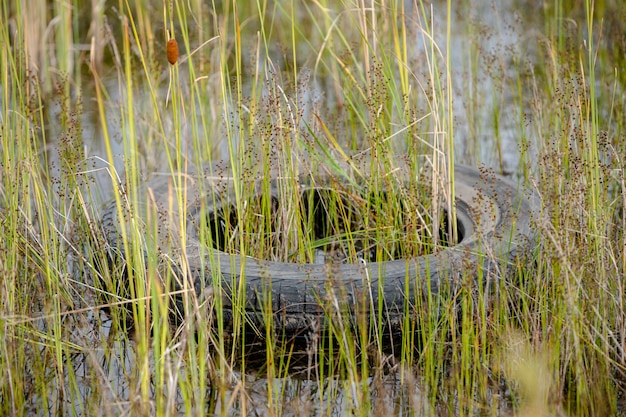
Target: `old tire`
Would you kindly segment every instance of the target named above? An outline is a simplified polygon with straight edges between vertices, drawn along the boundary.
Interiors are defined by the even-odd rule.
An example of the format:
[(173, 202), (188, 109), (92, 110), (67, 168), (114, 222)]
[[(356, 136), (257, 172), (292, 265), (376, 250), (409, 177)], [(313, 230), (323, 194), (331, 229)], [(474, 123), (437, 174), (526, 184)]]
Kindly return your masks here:
[[(386, 327), (392, 331), (397, 330), (417, 299), (426, 300), (442, 291), (453, 294), (460, 288), (481, 279), (485, 281), (504, 278), (518, 257), (534, 247), (534, 235), (531, 226), (532, 203), (511, 181), (483, 170), (457, 165), (455, 169), (455, 185), (457, 222), (462, 238), (457, 244), (430, 255), (409, 259), (357, 264), (303, 264), (274, 262), (225, 253), (201, 244), (197, 226), (203, 221), (202, 217), (228, 203), (229, 187), (223, 175), (183, 175), (172, 181), (172, 176), (158, 176), (143, 187), (139, 201), (153, 201), (138, 209), (140, 213), (147, 213), (149, 205), (158, 215), (161, 223), (157, 237), (160, 250), (167, 253), (163, 256), (178, 275), (189, 278), (197, 294), (208, 288), (218, 289), (212, 293), (221, 295), (223, 319), (229, 323), (233, 316), (233, 294), (245, 294), (245, 304), (241, 300), (234, 305), (245, 305), (245, 316), (248, 324), (257, 329), (265, 327), (270, 313), (275, 332), (289, 336), (320, 328), (324, 321), (341, 314), (349, 315), (368, 307), (383, 313)], [(120, 240), (120, 230), (128, 221), (120, 221), (116, 204), (109, 204), (102, 212), (101, 225), (112, 258), (123, 259)], [(180, 222), (179, 214), (170, 200), (177, 184), (186, 183), (186, 222)], [(173, 242), (181, 241), (177, 225), (186, 223), (187, 246), (179, 249)], [(177, 289), (185, 286), (180, 278), (173, 286)], [(365, 298), (367, 306), (361, 305)], [(182, 306), (179, 298), (176, 304)]]

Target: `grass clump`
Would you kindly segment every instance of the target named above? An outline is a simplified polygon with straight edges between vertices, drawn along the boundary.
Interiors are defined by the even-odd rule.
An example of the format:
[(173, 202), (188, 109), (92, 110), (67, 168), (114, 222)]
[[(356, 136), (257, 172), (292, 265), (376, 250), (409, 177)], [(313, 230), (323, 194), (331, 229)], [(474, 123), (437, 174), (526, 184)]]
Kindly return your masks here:
[[(124, 1), (102, 5), (41, 0), (0, 6), (0, 39), (0, 292), (0, 407), (6, 415), (27, 415), (38, 409), (50, 414), (148, 415), (311, 412), (319, 414), (598, 415), (623, 413), (625, 324), (624, 150), (625, 20), (618, 1), (558, 1), (536, 10), (535, 3), (515, 0), (506, 8), (482, 2), (278, 2)], [(246, 286), (233, 270), (225, 271), (209, 246), (227, 253), (280, 262), (325, 263), (331, 268), (422, 256), (456, 241), (453, 162), (483, 163), (511, 176), (534, 195), (539, 205), (534, 221), (540, 244), (531, 262), (511, 265), (506, 278), (495, 280), (486, 272), (460, 283), (460, 291), (443, 288), (407, 303), (397, 344), (385, 347), (384, 306), (363, 293), (352, 318), (344, 314), (350, 298), (328, 286), (319, 331), (307, 336), (304, 353), (273, 324), (271, 280), (260, 297), (261, 326), (245, 314)], [(199, 210), (218, 207), (193, 229), (203, 243), (197, 252), (207, 268), (196, 272), (187, 222), (193, 206), (192, 182), (200, 175), (216, 180), (194, 182), (204, 199)], [(103, 199), (121, 226), (117, 246), (105, 241), (99, 232)], [(157, 196), (141, 187), (150, 177), (168, 178)], [(168, 62), (166, 42), (177, 40), (180, 55), (173, 65)], [(194, 292), (197, 273), (213, 286)], [(179, 321), (171, 324), (171, 309), (178, 309)], [(416, 284), (416, 277), (407, 277), (407, 289)], [(218, 183), (219, 194), (203, 188)], [(232, 301), (219, 297), (229, 289)]]

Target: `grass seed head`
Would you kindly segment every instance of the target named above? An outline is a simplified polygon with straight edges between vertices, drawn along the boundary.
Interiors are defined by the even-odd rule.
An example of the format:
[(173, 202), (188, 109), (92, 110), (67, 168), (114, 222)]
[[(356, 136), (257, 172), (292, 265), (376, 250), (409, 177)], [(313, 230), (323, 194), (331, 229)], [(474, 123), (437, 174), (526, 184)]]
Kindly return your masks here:
[(166, 51), (168, 62), (172, 65), (173, 65), (177, 62), (179, 55), (178, 45), (176, 40), (175, 39), (171, 39), (167, 41)]

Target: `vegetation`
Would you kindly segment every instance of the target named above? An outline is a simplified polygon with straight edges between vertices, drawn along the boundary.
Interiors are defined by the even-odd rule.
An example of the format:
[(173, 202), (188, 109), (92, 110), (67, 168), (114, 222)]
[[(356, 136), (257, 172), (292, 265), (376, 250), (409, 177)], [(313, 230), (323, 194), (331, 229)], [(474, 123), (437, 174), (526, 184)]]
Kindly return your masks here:
[[(0, 405), (1, 415), (106, 415), (237, 414), (598, 415), (623, 414), (626, 364), (626, 214), (625, 150), (626, 16), (620, 0), (511, 1), (504, 5), (476, 1), (238, 1), (120, 0), (116, 2), (36, 0), (1, 3), (0, 10)], [(213, 288), (197, 295), (188, 279), (185, 222), (188, 206), (188, 174), (201, 167), (232, 185), (232, 203), (197, 228), (205, 246), (259, 258), (312, 263), (321, 252), (341, 251), (341, 261), (381, 260), (431, 253), (455, 238), (454, 207), (454, 162), (488, 166), (515, 179), (541, 202), (535, 221), (540, 244), (532, 260), (515, 265), (493, 292), (472, 281), (458, 294), (433, 294), (410, 308), (398, 346), (390, 350), (372, 322), (381, 318), (361, 314), (355, 327), (329, 307), (327, 334), (315, 335), (304, 353), (272, 331), (271, 311), (265, 311), (265, 334), (243, 332), (246, 316), (224, 317), (219, 294), (222, 284), (235, 286), (234, 305), (244, 299), (243, 286), (218, 280), (219, 271), (208, 269)], [(106, 199), (123, 223), (115, 262), (98, 226)], [(167, 195), (169, 218), (140, 190), (148, 178), (174, 172)], [(315, 182), (321, 172), (329, 180), (316, 192), (303, 193), (302, 181)], [(181, 232), (165, 242), (156, 239), (164, 223)], [(328, 222), (318, 226), (309, 215), (321, 203)], [(170, 324), (169, 309), (180, 308), (182, 320)], [(270, 188), (283, 204), (275, 211)], [(179, 44), (177, 61), (171, 49), (171, 38)], [(220, 194), (204, 190), (215, 205)], [(176, 306), (167, 295), (176, 286)]]

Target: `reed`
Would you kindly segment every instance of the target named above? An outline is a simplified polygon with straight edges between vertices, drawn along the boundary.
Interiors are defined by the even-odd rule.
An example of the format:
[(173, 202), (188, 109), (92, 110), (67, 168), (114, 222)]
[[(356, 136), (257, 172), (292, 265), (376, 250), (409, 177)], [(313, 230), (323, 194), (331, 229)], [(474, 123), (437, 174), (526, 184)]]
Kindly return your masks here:
[[(613, 415), (623, 412), (626, 322), (624, 278), (626, 265), (624, 153), (625, 19), (618, 0), (555, 1), (537, 10), (534, 2), (515, 0), (509, 6), (517, 15), (480, 2), (240, 1), (119, 0), (116, 4), (42, 1), (3, 3), (0, 9), (0, 273), (4, 278), (0, 290), (0, 415), (28, 415), (37, 410), (56, 415), (286, 414)], [(511, 265), (505, 279), (469, 275), (457, 293), (445, 287), (406, 304), (401, 333), (390, 347), (384, 329), (384, 307), (364, 294), (353, 317), (346, 317), (347, 294), (328, 286), (321, 327), (303, 352), (274, 326), (270, 281), (262, 295), (259, 327), (245, 314), (245, 280), (224, 281), (209, 248), (280, 262), (373, 262), (429, 254), (456, 239), (454, 162), (472, 164), (484, 163), (510, 175), (540, 203), (534, 221), (540, 244), (530, 260)], [(202, 273), (211, 286), (196, 294), (187, 251), (190, 180), (201, 168), (232, 185), (231, 200), (197, 227), (207, 268)], [(116, 248), (104, 241), (98, 227), (103, 199), (108, 201), (123, 225)], [(166, 213), (141, 186), (151, 177), (170, 176)], [(223, 204), (219, 193), (200, 189), (207, 199), (205, 208)], [(233, 317), (228, 317), (220, 293), (232, 289)], [(156, 237), (165, 226), (179, 232), (163, 242)], [(416, 284), (407, 276), (406, 289)]]

